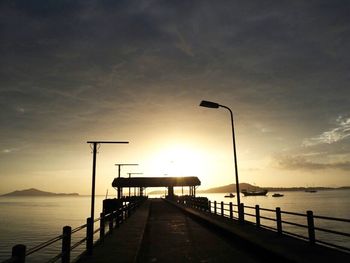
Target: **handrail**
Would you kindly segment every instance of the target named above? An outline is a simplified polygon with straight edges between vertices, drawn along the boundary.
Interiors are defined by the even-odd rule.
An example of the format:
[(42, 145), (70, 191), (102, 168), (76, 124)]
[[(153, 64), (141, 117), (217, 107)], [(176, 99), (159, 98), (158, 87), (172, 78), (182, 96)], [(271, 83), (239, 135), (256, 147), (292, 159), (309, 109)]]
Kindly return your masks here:
[(30, 249), (26, 252), (26, 256), (30, 255), (52, 244), (57, 242), (58, 241), (62, 239), (63, 235), (61, 235), (56, 237), (55, 237), (49, 240), (34, 247)]
[(71, 231), (73, 232), (71, 233), (75, 233), (87, 227), (87, 224), (83, 224), (85, 225), (82, 225), (78, 227), (77, 227)]
[[(25, 257), (30, 255), (43, 249), (59, 241), (62, 241), (62, 251), (58, 254), (46, 262), (55, 262), (60, 259), (62, 263), (70, 263), (70, 252), (86, 242), (86, 250), (83, 251), (82, 254), (91, 252), (95, 243), (104, 238), (105, 235), (112, 233), (113, 229), (119, 226), (119, 224), (124, 222), (131, 214), (133, 210), (141, 204), (147, 197), (140, 197), (130, 201), (126, 204), (124, 204), (106, 215), (102, 213), (100, 217), (93, 220), (89, 218), (87, 219), (87, 223), (73, 229), (69, 226), (63, 227), (63, 234), (60, 235), (46, 241), (26, 251), (26, 247), (20, 244), (13, 247), (12, 252), (12, 257), (2, 262), (11, 263), (24, 262)], [(86, 236), (71, 246), (71, 235), (87, 228)], [(100, 227), (92, 231), (93, 227), (92, 225), (97, 222), (100, 222)], [(95, 233), (100, 233), (99, 237), (94, 244), (93, 237)], [(109, 231), (105, 232), (106, 225), (109, 225)]]
[[(182, 198), (183, 205), (189, 206), (194, 208), (198, 208), (214, 215), (228, 218), (242, 222), (255, 224), (257, 227), (261, 227), (273, 230), (278, 232), (278, 234), (283, 234), (309, 241), (312, 245), (316, 243), (344, 251), (348, 253), (350, 252), (350, 248), (315, 238), (315, 232), (321, 232), (338, 236), (346, 237), (350, 237), (350, 233), (344, 233), (343, 231), (339, 231), (318, 226), (315, 226), (315, 218), (318, 225), (321, 221), (318, 220), (326, 220), (345, 223), (350, 223), (350, 219), (318, 215), (314, 215), (312, 211), (308, 211), (304, 214), (298, 212), (284, 211), (279, 208), (273, 209), (259, 207), (258, 205), (254, 206), (246, 206), (241, 203), (239, 207), (231, 202), (229, 203), (219, 202), (207, 200), (207, 204), (203, 205), (203, 200), (197, 202), (195, 197)], [(307, 236), (287, 231), (283, 229), (283, 224), (293, 226), (304, 230), (306, 229), (308, 234)], [(307, 224), (302, 224), (298, 222), (292, 222), (289, 220), (282, 220), (282, 215), (295, 216), (304, 220), (307, 219)], [(275, 227), (259, 223), (261, 219), (276, 223)], [(247, 216), (256, 218), (256, 222), (246, 221), (243, 216)], [(274, 214), (274, 218), (266, 216), (265, 214), (260, 215), (261, 211)], [(243, 210), (250, 209), (255, 210), (255, 214), (250, 212), (248, 213)], [(238, 213), (238, 218), (233, 216)]]
[(314, 218), (321, 219), (330, 220), (335, 221), (346, 222), (350, 223), (350, 219), (338, 218), (334, 217), (320, 216), (315, 216), (314, 214)]

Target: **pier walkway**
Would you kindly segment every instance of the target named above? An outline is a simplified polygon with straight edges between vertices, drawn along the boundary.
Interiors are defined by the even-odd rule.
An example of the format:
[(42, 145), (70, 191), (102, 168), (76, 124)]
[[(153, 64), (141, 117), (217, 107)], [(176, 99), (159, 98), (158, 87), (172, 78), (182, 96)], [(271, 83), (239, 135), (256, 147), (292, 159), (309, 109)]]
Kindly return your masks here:
[(179, 209), (159, 199), (157, 200), (152, 200), (150, 214), (140, 252), (137, 262), (232, 262), (238, 259), (243, 260), (247, 263), (262, 262), (252, 254), (244, 250), (239, 246), (235, 245), (224, 237), (217, 234), (205, 227), (201, 225), (188, 216), (183, 213), (179, 212)]
[(106, 237), (102, 244), (95, 247), (93, 251), (93, 255), (81, 258), (80, 262), (92, 263), (97, 262), (219, 262), (307, 262), (348, 262), (349, 254), (344, 253), (316, 245), (312, 246), (301, 240), (284, 236), (278, 236), (276, 232), (257, 228), (253, 226), (230, 221), (226, 218), (189, 208), (179, 207), (176, 204), (159, 199), (149, 199), (124, 223), (110, 235)]

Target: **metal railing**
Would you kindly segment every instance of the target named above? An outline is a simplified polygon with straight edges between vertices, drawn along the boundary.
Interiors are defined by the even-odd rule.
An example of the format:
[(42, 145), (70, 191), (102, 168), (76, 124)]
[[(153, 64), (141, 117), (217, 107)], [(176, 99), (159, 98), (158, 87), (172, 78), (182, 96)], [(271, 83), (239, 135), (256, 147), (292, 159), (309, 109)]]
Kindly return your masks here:
[[(71, 252), (85, 243), (85, 248), (81, 254), (72, 261), (76, 261), (85, 255), (91, 255), (93, 251), (94, 246), (104, 240), (105, 236), (112, 233), (114, 228), (119, 227), (146, 198), (135, 199), (131, 202), (125, 203), (121, 206), (108, 214), (101, 213), (99, 218), (93, 220), (90, 218), (86, 218), (86, 224), (80, 226), (73, 229), (69, 226), (64, 226), (63, 229), (62, 234), (40, 244), (27, 250), (25, 245), (21, 244), (18, 244), (12, 247), (12, 257), (2, 262), (5, 263), (24, 263), (27, 257), (33, 254), (57, 243), (61, 241), (61, 252), (45, 262), (52, 263), (58, 261), (60, 258), (62, 263), (67, 263), (71, 262)], [(84, 230), (86, 231), (85, 236), (73, 244), (72, 244), (72, 235), (80, 232)], [(94, 224), (99, 222), (99, 227), (93, 231)], [(99, 237), (94, 243), (94, 235), (99, 233)], [(106, 231), (106, 225), (108, 228)]]
[[(272, 209), (262, 208), (258, 205), (252, 206), (245, 206), (242, 202), (239, 207), (233, 204), (232, 202), (228, 203), (212, 201), (201, 198), (188, 197), (186, 198), (179, 199), (178, 202), (184, 205), (204, 211), (218, 216), (236, 220), (240, 223), (245, 223), (252, 224), (259, 228), (265, 228), (275, 231), (280, 235), (287, 235), (301, 239), (306, 240), (311, 244), (318, 244), (344, 251), (345, 252), (350, 253), (350, 233), (324, 227), (320, 226), (329, 224), (329, 222), (339, 222), (345, 224), (350, 223), (350, 219), (332, 217), (326, 216), (314, 215), (312, 211), (308, 211), (304, 214), (295, 212), (284, 211), (279, 207)], [(346, 241), (341, 243), (349, 244), (349, 246), (340, 245), (328, 240), (316, 237), (324, 235), (332, 235), (336, 238), (341, 238)], [(343, 228), (348, 230), (349, 226)]]

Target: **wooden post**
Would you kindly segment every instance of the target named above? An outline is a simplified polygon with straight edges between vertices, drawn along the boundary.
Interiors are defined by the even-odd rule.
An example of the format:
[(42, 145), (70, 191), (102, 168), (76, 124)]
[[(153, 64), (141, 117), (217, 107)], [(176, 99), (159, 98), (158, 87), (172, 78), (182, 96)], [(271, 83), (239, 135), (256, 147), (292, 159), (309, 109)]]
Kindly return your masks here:
[(244, 223), (244, 204), (242, 203), (240, 203), (238, 209), (239, 217), (239, 221), (240, 223)]
[(113, 231), (113, 227), (114, 223), (113, 225), (114, 221), (113, 223), (114, 212), (111, 212), (109, 215), (109, 233), (112, 233)]
[(86, 249), (88, 254), (91, 255), (92, 255), (93, 245), (93, 219), (91, 218), (87, 218), (86, 242)]
[(222, 200), (221, 203), (221, 216), (224, 216), (224, 204)]
[(120, 223), (120, 209), (119, 208), (115, 211), (116, 215), (116, 227), (119, 227)]
[(70, 250), (71, 244), (71, 227), (69, 226), (65, 226), (64, 228), (63, 226), (62, 244), (62, 253), (61, 262), (64, 263), (69, 263), (70, 261), (70, 254), (71, 248)]
[(217, 212), (217, 201), (214, 201), (214, 213), (216, 216)]
[(313, 212), (311, 211), (307, 211), (307, 217), (308, 229), (309, 241), (311, 244), (315, 244), (315, 234), (314, 221)]
[(208, 202), (209, 213), (211, 213), (211, 201), (209, 199)]
[(233, 219), (233, 205), (231, 201), (229, 206), (230, 212), (230, 219)]
[(103, 212), (101, 213), (100, 214), (100, 240), (102, 241), (104, 240), (105, 232), (105, 216)]
[(122, 221), (123, 223), (126, 219), (126, 207), (124, 204), (123, 209), (123, 216)]
[(256, 227), (260, 227), (260, 209), (259, 205), (255, 205), (256, 220)]
[(12, 257), (13, 261), (10, 262), (19, 263), (25, 263), (26, 246), (22, 244), (18, 244), (12, 247)]
[(128, 210), (128, 217), (132, 216), (131, 215), (132, 207), (130, 201), (128, 204), (128, 208), (127, 206)]
[(277, 207), (276, 210), (276, 214), (277, 230), (278, 234), (280, 234), (281, 236), (282, 232), (282, 224), (281, 211), (280, 207)]

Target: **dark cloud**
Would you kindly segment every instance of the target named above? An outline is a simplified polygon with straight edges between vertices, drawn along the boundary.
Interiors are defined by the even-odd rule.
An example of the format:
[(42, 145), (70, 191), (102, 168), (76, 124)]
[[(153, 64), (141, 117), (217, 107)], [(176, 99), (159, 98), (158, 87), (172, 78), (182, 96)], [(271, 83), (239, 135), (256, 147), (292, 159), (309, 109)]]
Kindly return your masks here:
[(348, 51), (350, 31), (350, 4), (345, 1), (220, 1), (144, 1), (78, 0), (72, 1), (24, 0), (8, 1), (1, 1), (0, 9), (1, 29), (0, 56), (0, 96), (0, 120), (4, 124), (3, 134), (32, 134), (36, 131), (44, 136), (48, 130), (63, 127), (62, 133), (69, 126), (84, 128), (89, 126), (93, 120), (100, 120), (105, 126), (111, 119), (121, 122), (128, 115), (132, 115), (134, 108), (149, 106), (152, 112), (154, 105), (160, 112), (170, 105), (206, 96), (220, 100), (224, 104), (233, 105), (241, 115), (242, 122), (248, 127), (258, 120), (274, 131), (273, 136), (279, 136), (282, 127), (302, 129), (303, 138), (310, 138), (330, 129), (329, 121), (350, 111), (348, 84), (349, 80), (350, 56)]
[(291, 170), (315, 170), (334, 169), (338, 169), (348, 171), (350, 170), (350, 161), (339, 162), (327, 163), (319, 163), (306, 160), (306, 158), (301, 156), (282, 156), (277, 159), (277, 163), (279, 168)]

